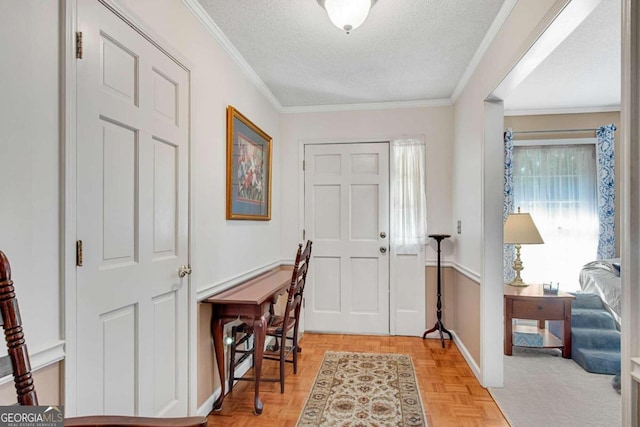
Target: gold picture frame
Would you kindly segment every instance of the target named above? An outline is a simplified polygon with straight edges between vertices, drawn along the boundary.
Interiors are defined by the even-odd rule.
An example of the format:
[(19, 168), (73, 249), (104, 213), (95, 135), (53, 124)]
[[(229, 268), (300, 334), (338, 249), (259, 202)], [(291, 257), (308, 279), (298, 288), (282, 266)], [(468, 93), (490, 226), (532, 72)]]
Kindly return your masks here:
[(260, 220), (267, 221), (271, 219), (271, 173), (272, 151), (272, 138), (263, 131), (233, 107), (229, 105), (227, 109), (227, 169), (226, 220)]

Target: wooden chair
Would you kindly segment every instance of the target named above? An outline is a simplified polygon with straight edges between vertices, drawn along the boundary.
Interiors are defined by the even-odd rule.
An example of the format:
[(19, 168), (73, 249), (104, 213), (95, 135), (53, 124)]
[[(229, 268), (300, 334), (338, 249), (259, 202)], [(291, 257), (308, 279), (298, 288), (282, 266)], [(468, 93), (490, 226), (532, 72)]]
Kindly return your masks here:
[[(32, 376), (29, 355), (24, 336), (18, 303), (11, 277), (11, 267), (6, 255), (0, 250), (0, 320), (4, 329), (6, 345), (12, 366), (18, 404), (26, 406), (38, 406), (38, 400)], [(87, 417), (68, 418), (64, 420), (64, 425), (80, 427), (105, 426), (158, 427), (162, 426), (173, 427), (207, 427), (207, 417), (163, 418), (116, 416), (85, 416)]]
[[(265, 349), (263, 359), (279, 361), (279, 378), (261, 378), (262, 381), (280, 382), (281, 393), (284, 393), (285, 385), (285, 369), (286, 363), (292, 363), (294, 374), (297, 373), (297, 355), (301, 350), (298, 341), (299, 319), (302, 306), (302, 301), (311, 254), (312, 242), (308, 240), (303, 252), (301, 243), (298, 246), (284, 312), (280, 315), (275, 314), (273, 304), (271, 308), (265, 336), (274, 338), (274, 344)], [(240, 350), (236, 348), (241, 344), (247, 342), (253, 332), (250, 326), (244, 323), (232, 328), (232, 336), (234, 340), (230, 349), (229, 378), (229, 391), (232, 391), (234, 380), (244, 380), (253, 381), (254, 378), (235, 377), (235, 368), (250, 355), (254, 353), (253, 349)], [(243, 353), (239, 360), (235, 360), (236, 353)]]

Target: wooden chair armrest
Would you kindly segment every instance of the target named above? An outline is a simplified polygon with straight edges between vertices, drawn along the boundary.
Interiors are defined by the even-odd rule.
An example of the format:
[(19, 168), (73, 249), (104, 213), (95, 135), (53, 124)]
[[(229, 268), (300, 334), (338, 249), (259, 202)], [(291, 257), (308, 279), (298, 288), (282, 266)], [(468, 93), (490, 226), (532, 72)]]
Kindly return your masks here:
[(126, 416), (85, 416), (83, 417), (64, 418), (64, 426), (87, 427), (104, 427), (108, 426), (137, 427), (207, 427), (207, 417), (201, 417), (167, 418), (138, 417)]

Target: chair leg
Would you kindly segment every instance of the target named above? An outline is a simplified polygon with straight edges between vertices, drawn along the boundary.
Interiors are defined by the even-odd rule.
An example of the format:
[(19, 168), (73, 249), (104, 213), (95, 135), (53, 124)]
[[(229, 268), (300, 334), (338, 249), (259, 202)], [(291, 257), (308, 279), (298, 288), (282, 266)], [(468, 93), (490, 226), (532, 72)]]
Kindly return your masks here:
[(298, 329), (299, 307), (301, 306), (296, 307), (296, 322), (293, 329), (292, 346), (293, 346), (292, 350), (293, 356), (293, 370), (294, 374), (297, 374), (297, 365), (298, 353), (301, 351), (298, 344)]
[(286, 335), (283, 334), (282, 339), (280, 350), (280, 382), (281, 394), (283, 394), (285, 390), (285, 369), (286, 361), (285, 357), (286, 347)]
[(294, 335), (292, 341), (293, 350), (292, 348), (293, 359), (293, 373), (297, 375), (297, 367), (298, 353), (297, 332), (294, 331)]
[(236, 343), (237, 327), (233, 325), (231, 332), (231, 336), (233, 339), (232, 343), (230, 346), (229, 369), (228, 386), (229, 392), (232, 392), (234, 383), (235, 371), (235, 363), (236, 347)]
[(300, 346), (298, 342), (298, 332), (299, 320), (301, 312), (301, 306), (299, 303), (296, 307), (295, 314), (295, 322), (296, 322), (294, 327), (295, 347), (295, 351), (296, 353), (300, 353), (302, 352), (302, 348)]

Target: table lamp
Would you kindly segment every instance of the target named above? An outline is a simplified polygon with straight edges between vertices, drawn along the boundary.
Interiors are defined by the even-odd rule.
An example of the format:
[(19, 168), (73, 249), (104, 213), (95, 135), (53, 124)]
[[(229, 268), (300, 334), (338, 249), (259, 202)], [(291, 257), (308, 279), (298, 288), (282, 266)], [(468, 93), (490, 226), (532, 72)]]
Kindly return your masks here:
[(536, 226), (529, 213), (521, 213), (518, 206), (518, 212), (509, 214), (504, 225), (504, 244), (515, 244), (516, 256), (512, 268), (516, 272), (516, 276), (509, 285), (523, 287), (528, 285), (522, 279), (520, 273), (524, 268), (520, 255), (521, 244), (542, 244), (544, 242), (540, 235)]

